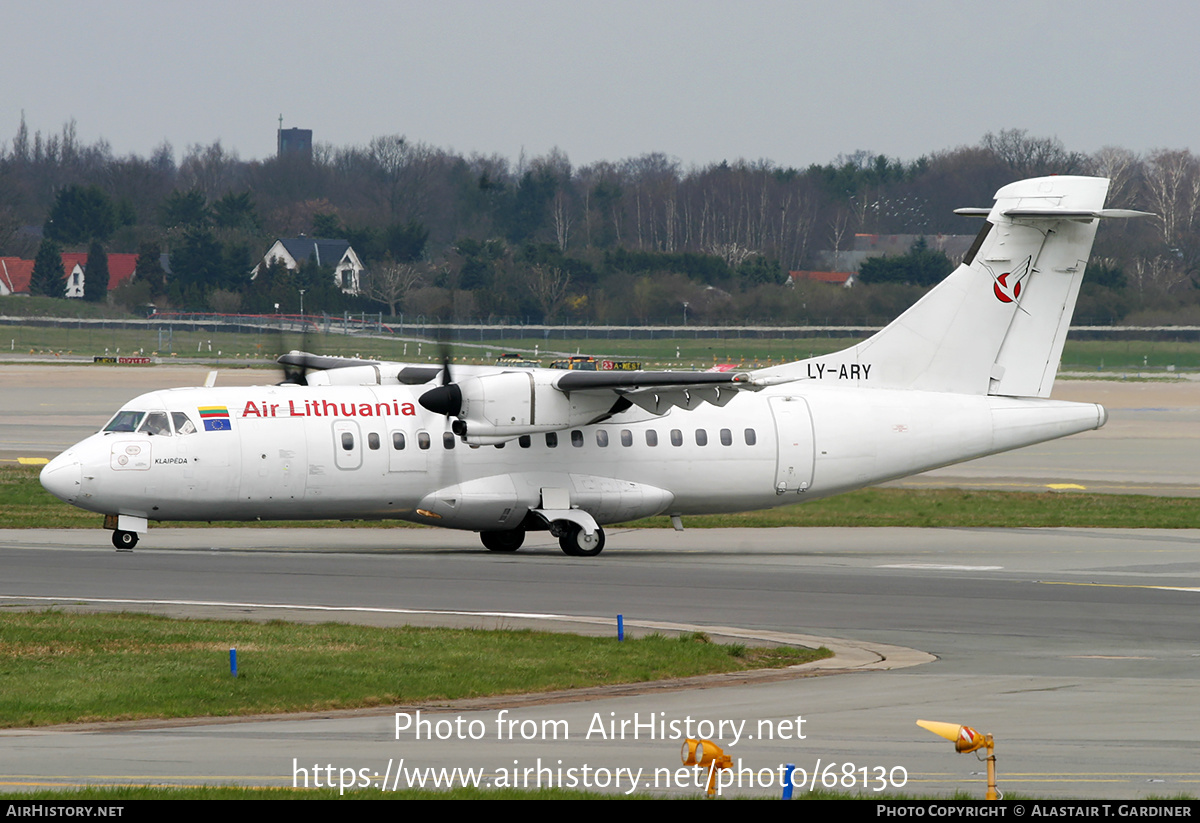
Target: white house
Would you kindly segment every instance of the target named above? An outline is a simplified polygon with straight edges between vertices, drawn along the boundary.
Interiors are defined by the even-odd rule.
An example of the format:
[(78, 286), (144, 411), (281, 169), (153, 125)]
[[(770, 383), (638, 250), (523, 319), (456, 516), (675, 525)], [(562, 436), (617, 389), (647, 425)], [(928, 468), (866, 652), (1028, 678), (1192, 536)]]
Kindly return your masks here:
[(313, 259), (321, 266), (333, 266), (336, 285), (345, 293), (358, 294), (360, 287), (360, 279), (365, 267), (347, 240), (310, 238), (302, 236), (297, 238), (277, 239), (264, 256), (262, 262), (254, 268), (253, 278), (262, 266), (272, 264), (275, 259), (282, 260), (289, 270), (296, 270), (302, 262)]

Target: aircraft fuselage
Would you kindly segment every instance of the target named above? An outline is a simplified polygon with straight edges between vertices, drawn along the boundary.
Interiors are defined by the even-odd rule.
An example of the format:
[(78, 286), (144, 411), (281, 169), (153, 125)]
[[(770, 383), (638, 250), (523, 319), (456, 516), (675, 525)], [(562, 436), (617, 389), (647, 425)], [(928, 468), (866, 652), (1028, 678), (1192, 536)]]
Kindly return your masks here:
[(821, 385), (815, 380), (739, 395), (722, 408), (677, 409), (657, 417), (634, 408), (598, 424), (515, 439), (501, 445), (468, 446), (452, 433), (447, 418), (424, 410), (416, 400), (427, 387), (396, 386), (175, 389), (141, 395), (122, 408), (130, 416), (157, 413), (174, 423), (168, 431), (103, 431), (79, 443), (47, 465), (42, 480), (55, 495), (85, 509), (152, 520), (395, 519), (480, 531), (510, 529), (541, 505), (545, 489), (563, 490), (571, 507), (588, 512), (600, 525), (655, 515), (747, 511), (818, 498), (940, 466), (1097, 427), (1106, 419), (1103, 408), (1093, 404)]

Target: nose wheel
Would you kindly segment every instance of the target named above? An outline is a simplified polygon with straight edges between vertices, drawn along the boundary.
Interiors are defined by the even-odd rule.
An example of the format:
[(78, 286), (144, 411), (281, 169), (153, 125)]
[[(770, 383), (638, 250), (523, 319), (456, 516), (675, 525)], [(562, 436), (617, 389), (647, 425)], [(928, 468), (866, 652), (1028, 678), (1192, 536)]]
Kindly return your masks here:
[(132, 551), (138, 542), (138, 535), (134, 532), (119, 530), (113, 532), (112, 540), (114, 547), (119, 551)]
[(560, 546), (563, 552), (569, 556), (588, 557), (599, 555), (604, 548), (605, 540), (603, 529), (597, 528), (591, 535), (587, 535), (581, 526), (575, 524), (571, 524), (559, 537)]

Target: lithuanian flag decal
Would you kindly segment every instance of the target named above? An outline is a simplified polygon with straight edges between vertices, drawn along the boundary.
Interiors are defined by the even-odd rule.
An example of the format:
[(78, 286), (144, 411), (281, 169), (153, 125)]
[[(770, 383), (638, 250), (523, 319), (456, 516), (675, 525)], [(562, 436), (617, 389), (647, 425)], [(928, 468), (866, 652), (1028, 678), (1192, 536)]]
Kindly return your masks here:
[(210, 406), (206, 407), (198, 407), (198, 411), (204, 426), (205, 431), (231, 431), (231, 426), (229, 413), (227, 407), (223, 406)]

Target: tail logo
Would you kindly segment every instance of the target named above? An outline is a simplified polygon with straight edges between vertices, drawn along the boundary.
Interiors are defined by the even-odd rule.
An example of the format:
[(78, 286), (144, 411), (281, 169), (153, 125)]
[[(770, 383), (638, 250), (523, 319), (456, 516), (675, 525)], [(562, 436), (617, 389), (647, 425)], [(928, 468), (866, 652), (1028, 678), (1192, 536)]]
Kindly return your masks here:
[(1011, 273), (1003, 273), (997, 277), (993, 285), (994, 292), (997, 299), (1004, 303), (1010, 303), (1019, 297), (1021, 290), (1021, 283), (1019, 279), (1014, 281), (1011, 287), (1007, 284), (1007, 278), (1009, 278)]
[(1031, 257), (1027, 259), (1018, 267), (1009, 272), (1002, 273), (998, 276), (994, 275), (993, 290), (996, 298), (1003, 303), (1012, 303), (1017, 301), (1022, 291), (1022, 285), (1030, 270)]

